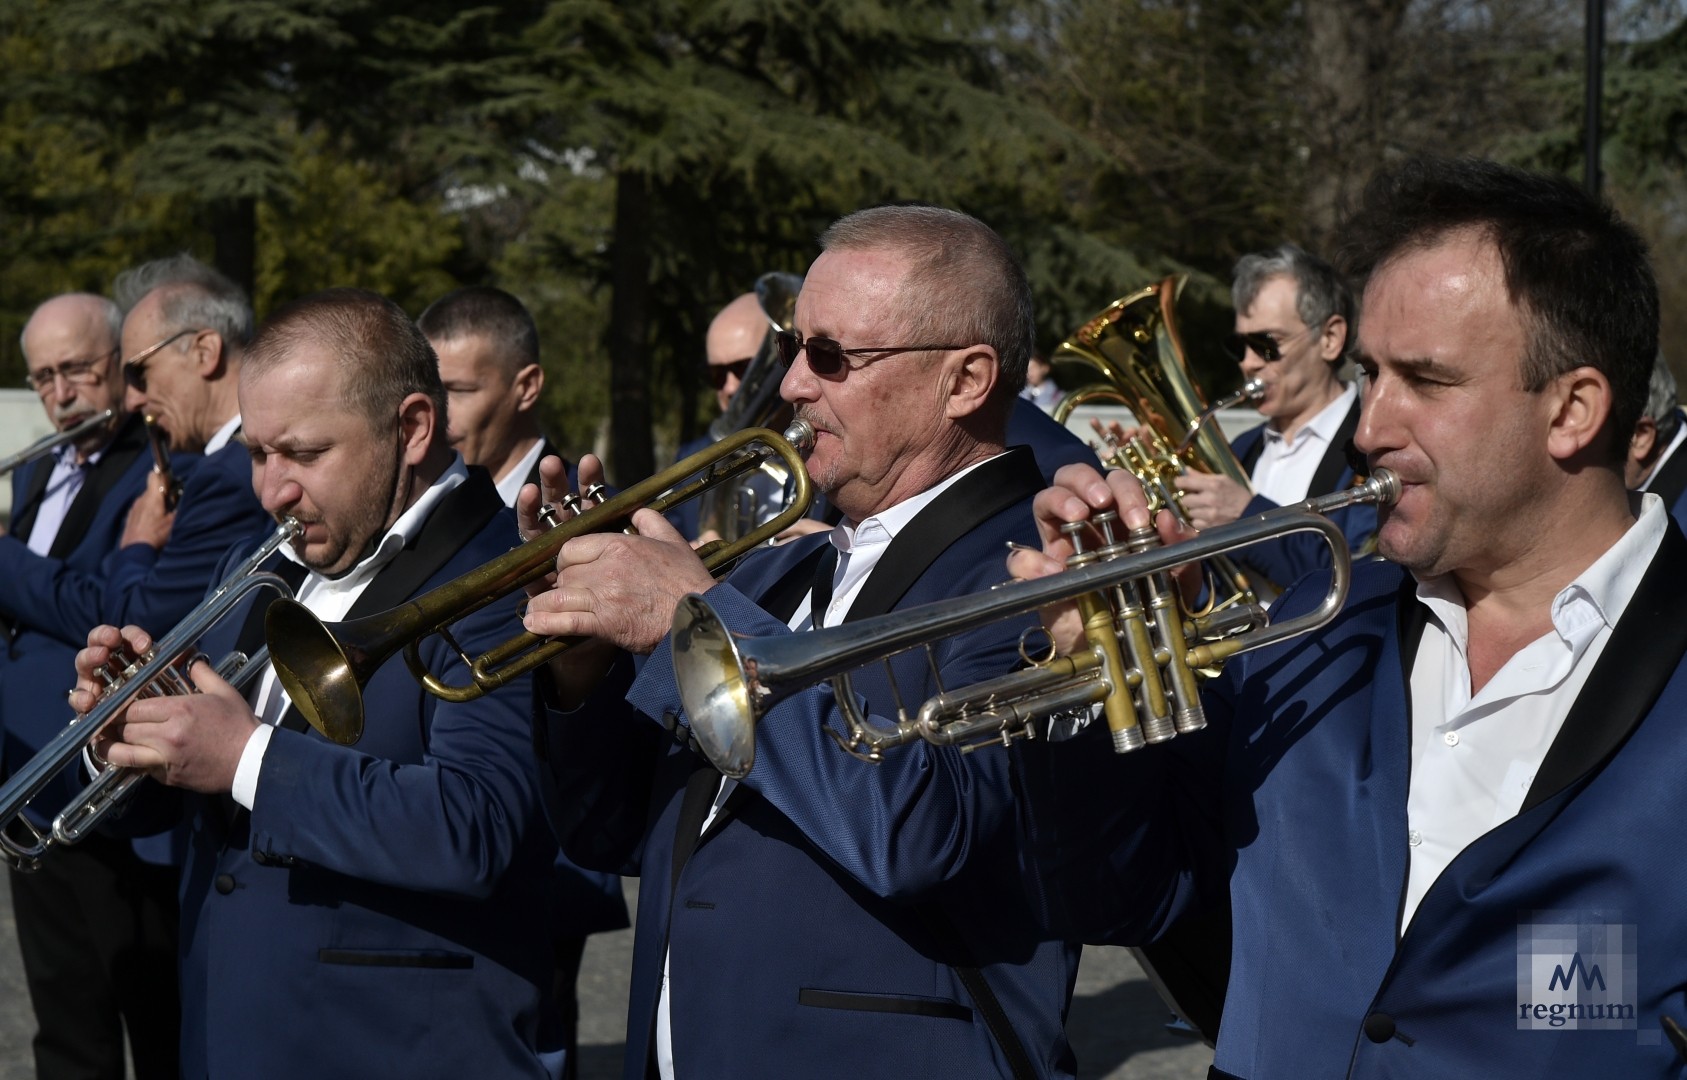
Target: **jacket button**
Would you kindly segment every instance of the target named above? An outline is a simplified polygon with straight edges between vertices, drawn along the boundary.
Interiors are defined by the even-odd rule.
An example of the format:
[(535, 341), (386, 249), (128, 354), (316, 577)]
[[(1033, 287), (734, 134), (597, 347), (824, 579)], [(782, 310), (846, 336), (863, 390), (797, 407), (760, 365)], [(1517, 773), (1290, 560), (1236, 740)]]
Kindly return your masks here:
[(254, 851), (251, 856), (252, 860), (256, 865), (263, 866), (268, 866), (271, 862), (270, 856), (265, 851)]
[(226, 895), (232, 892), (235, 887), (235, 880), (232, 874), (223, 873), (218, 875), (214, 880), (214, 888), (220, 894)]
[(1393, 1018), (1384, 1013), (1377, 1012), (1368, 1015), (1363, 1022), (1363, 1031), (1367, 1038), (1374, 1043), (1380, 1044), (1386, 1042), (1396, 1034), (1396, 1024)]

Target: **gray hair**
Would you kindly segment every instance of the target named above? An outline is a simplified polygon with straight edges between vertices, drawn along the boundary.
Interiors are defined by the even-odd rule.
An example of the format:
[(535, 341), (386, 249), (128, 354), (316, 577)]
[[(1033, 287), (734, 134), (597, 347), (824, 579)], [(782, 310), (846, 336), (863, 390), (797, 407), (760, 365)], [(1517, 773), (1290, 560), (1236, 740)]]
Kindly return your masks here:
[(958, 342), (988, 344), (997, 351), (1001, 379), (996, 391), (1003, 417), (1025, 383), (1027, 365), (1036, 340), (1030, 287), (1024, 271), (1004, 240), (992, 228), (964, 213), (931, 205), (903, 204), (873, 207), (850, 214), (831, 225), (819, 238), (823, 250), (891, 250), (903, 254), (913, 265), (905, 281), (902, 305), (908, 333), (920, 343)]
[(1296, 288), (1296, 314), (1307, 328), (1321, 327), (1332, 316), (1341, 316), (1348, 327), (1342, 357), (1347, 356), (1354, 340), (1354, 304), (1352, 291), (1343, 277), (1331, 264), (1292, 243), (1286, 243), (1269, 250), (1245, 255), (1238, 260), (1233, 270), (1232, 299), (1237, 313), (1249, 311), (1267, 282), (1276, 277), (1288, 277), (1294, 281)]
[(1673, 438), (1680, 423), (1677, 382), (1665, 359), (1661, 349), (1656, 356), (1650, 378), (1648, 396), (1643, 415), (1652, 419), (1656, 427), (1660, 444), (1666, 445)]
[(117, 276), (113, 288), (117, 303), (125, 314), (154, 290), (167, 290), (161, 299), (161, 316), (166, 323), (175, 328), (208, 328), (218, 332), (230, 352), (239, 353), (250, 344), (254, 331), (254, 317), (251, 304), (244, 290), (220, 272), (184, 252), (150, 261), (124, 271)]
[[(120, 342), (123, 313), (117, 304), (105, 297), (90, 293), (83, 294), (96, 301), (106, 322), (111, 341), (114, 347)], [(29, 357), (26, 345), (26, 338), (30, 323), (34, 316), (29, 317), (19, 335), (19, 348), (27, 366)], [(44, 300), (42, 305), (38, 305), (36, 310), (48, 303)]]

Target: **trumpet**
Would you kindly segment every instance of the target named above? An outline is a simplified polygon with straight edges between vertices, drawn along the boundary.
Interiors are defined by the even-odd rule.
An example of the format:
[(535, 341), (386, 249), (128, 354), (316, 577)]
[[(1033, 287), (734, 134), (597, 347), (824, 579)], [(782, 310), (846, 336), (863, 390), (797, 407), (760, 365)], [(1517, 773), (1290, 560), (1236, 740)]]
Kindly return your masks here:
[(10, 456), (0, 460), (0, 476), (8, 473), (57, 449), (110, 422), (116, 414), (115, 409), (106, 409), (83, 420), (71, 428), (46, 435)]
[(174, 475), (169, 459), (167, 441), (163, 433), (156, 425), (156, 418), (149, 414), (143, 414), (143, 421), (148, 443), (154, 462), (153, 474), (162, 479), (164, 486), (164, 504), (166, 510), (173, 511), (179, 503), (182, 487), (180, 480)]
[[(361, 738), (363, 718), (362, 688), (386, 660), (402, 647), (408, 668), (429, 693), (454, 703), (474, 699), (545, 663), (573, 643), (568, 639), (547, 640), (525, 631), (473, 658), (449, 635), (450, 624), (546, 576), (554, 569), (557, 553), (570, 538), (596, 532), (631, 531), (630, 518), (642, 507), (661, 513), (762, 466), (769, 457), (779, 458), (794, 480), (792, 498), (782, 511), (731, 542), (717, 541), (696, 549), (706, 566), (715, 573), (804, 517), (814, 492), (801, 457), (814, 444), (814, 430), (807, 422), (797, 419), (781, 435), (760, 427), (739, 431), (543, 533), (514, 550), (397, 607), (356, 620), (325, 625), (302, 605), (288, 599), (272, 603), (266, 614), (266, 634), (274, 668), (293, 705), (318, 731), (346, 746)], [(438, 633), (469, 669), (471, 682), (453, 686), (428, 669), (420, 654), (420, 642)]]
[[(708, 760), (724, 775), (741, 779), (754, 767), (754, 726), (777, 702), (821, 681), (830, 681), (847, 730), (826, 729), (844, 750), (867, 761), (881, 761), (883, 751), (918, 739), (967, 751), (1036, 735), (1034, 719), (1101, 704), (1116, 752), (1124, 753), (1205, 727), (1196, 676), (1210, 673), (1229, 658), (1312, 630), (1333, 619), (1347, 599), (1352, 559), (1340, 529), (1324, 515), (1361, 502), (1387, 506), (1399, 497), (1398, 479), (1379, 468), (1360, 486), (1209, 529), (1190, 541), (1164, 548), (1151, 528), (1132, 531), (1124, 542), (1113, 539), (1111, 514), (1067, 528), (1075, 542), (1085, 528), (1097, 527), (1104, 545), (1075, 555), (1062, 573), (807, 633), (737, 640), (701, 595), (686, 596), (675, 613), (672, 636), (674, 671), (691, 730)], [(898, 702), (895, 724), (872, 720), (857, 705), (847, 673), (953, 635), (1067, 601), (1078, 602), (1089, 648), (1067, 656), (1034, 658), (1022, 634), (1019, 651), (1029, 667), (964, 688), (940, 690), (911, 714)], [(1167, 575), (1174, 567), (1296, 532), (1315, 532), (1331, 549), (1333, 576), (1319, 605), (1303, 615), (1274, 623), (1259, 604), (1233, 605), (1196, 618), (1185, 614)]]
[[(257, 568), (302, 530), (295, 520), (288, 517), (255, 553), (238, 566), (162, 640), (138, 656), (115, 656), (103, 674), (108, 685), (94, 709), (75, 718), (0, 788), (0, 857), (22, 872), (37, 870), (50, 847), (77, 843), (121, 805), (144, 772), (105, 763), (92, 782), (56, 816), (50, 830), (44, 832), (24, 814), (29, 803), (64, 769), (73, 765), (101, 731), (137, 698), (196, 693), (187, 673), (193, 662), (204, 657), (195, 650), (201, 636), (230, 613), (242, 598), (257, 589), (270, 588), (289, 598), (293, 592), (280, 576)], [(216, 665), (217, 673), (239, 688), (262, 670), (267, 660), (267, 650), (261, 649), (249, 657), (234, 651)]]

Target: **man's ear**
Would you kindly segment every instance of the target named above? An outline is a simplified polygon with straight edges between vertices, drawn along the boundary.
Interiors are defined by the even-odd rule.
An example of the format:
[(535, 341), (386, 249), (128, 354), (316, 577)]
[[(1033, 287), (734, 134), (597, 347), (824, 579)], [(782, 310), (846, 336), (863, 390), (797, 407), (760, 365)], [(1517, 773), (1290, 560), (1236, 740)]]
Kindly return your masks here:
[(424, 460), (431, 447), (439, 418), (438, 410), (433, 399), (422, 392), (412, 392), (399, 403), (398, 414), (403, 459), (407, 464), (418, 465)]
[(985, 408), (1001, 376), (998, 355), (993, 346), (980, 344), (970, 346), (948, 362), (947, 417), (956, 420), (973, 415)]
[(204, 329), (195, 335), (189, 347), (196, 372), (201, 379), (209, 380), (218, 376), (226, 365), (226, 350), (224, 340), (216, 330)]
[(1599, 438), (1611, 413), (1612, 393), (1610, 383), (1603, 373), (1591, 366), (1582, 366), (1559, 375), (1542, 392), (1547, 395), (1550, 408), (1548, 436), (1548, 451), (1556, 460), (1565, 461), (1583, 452)]
[(1326, 363), (1335, 364), (1340, 362), (1347, 343), (1349, 329), (1347, 320), (1339, 315), (1334, 315), (1325, 321), (1319, 340), (1320, 356)]
[(512, 383), (512, 392), (514, 408), (518, 413), (529, 411), (536, 407), (546, 379), (542, 368), (538, 363), (525, 365), (516, 375)]

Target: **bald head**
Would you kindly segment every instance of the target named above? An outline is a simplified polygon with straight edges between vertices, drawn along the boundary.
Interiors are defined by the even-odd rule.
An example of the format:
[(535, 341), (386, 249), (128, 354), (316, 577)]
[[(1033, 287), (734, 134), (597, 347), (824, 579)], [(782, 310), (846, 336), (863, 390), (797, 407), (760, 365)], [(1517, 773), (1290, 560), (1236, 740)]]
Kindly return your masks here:
[(76, 446), (86, 455), (105, 443), (121, 421), (123, 385), (118, 375), (118, 350), (121, 314), (116, 305), (102, 297), (84, 292), (55, 296), (37, 307), (24, 327), (20, 342), (28, 371), (50, 419), (63, 431), (105, 409), (115, 409), (119, 414), (107, 428), (87, 434)]
[(769, 322), (755, 293), (746, 293), (736, 298), (717, 314), (708, 329), (705, 345), (709, 377), (716, 393), (719, 408), (724, 412), (738, 388), (745, 370), (760, 348), (769, 329)]

